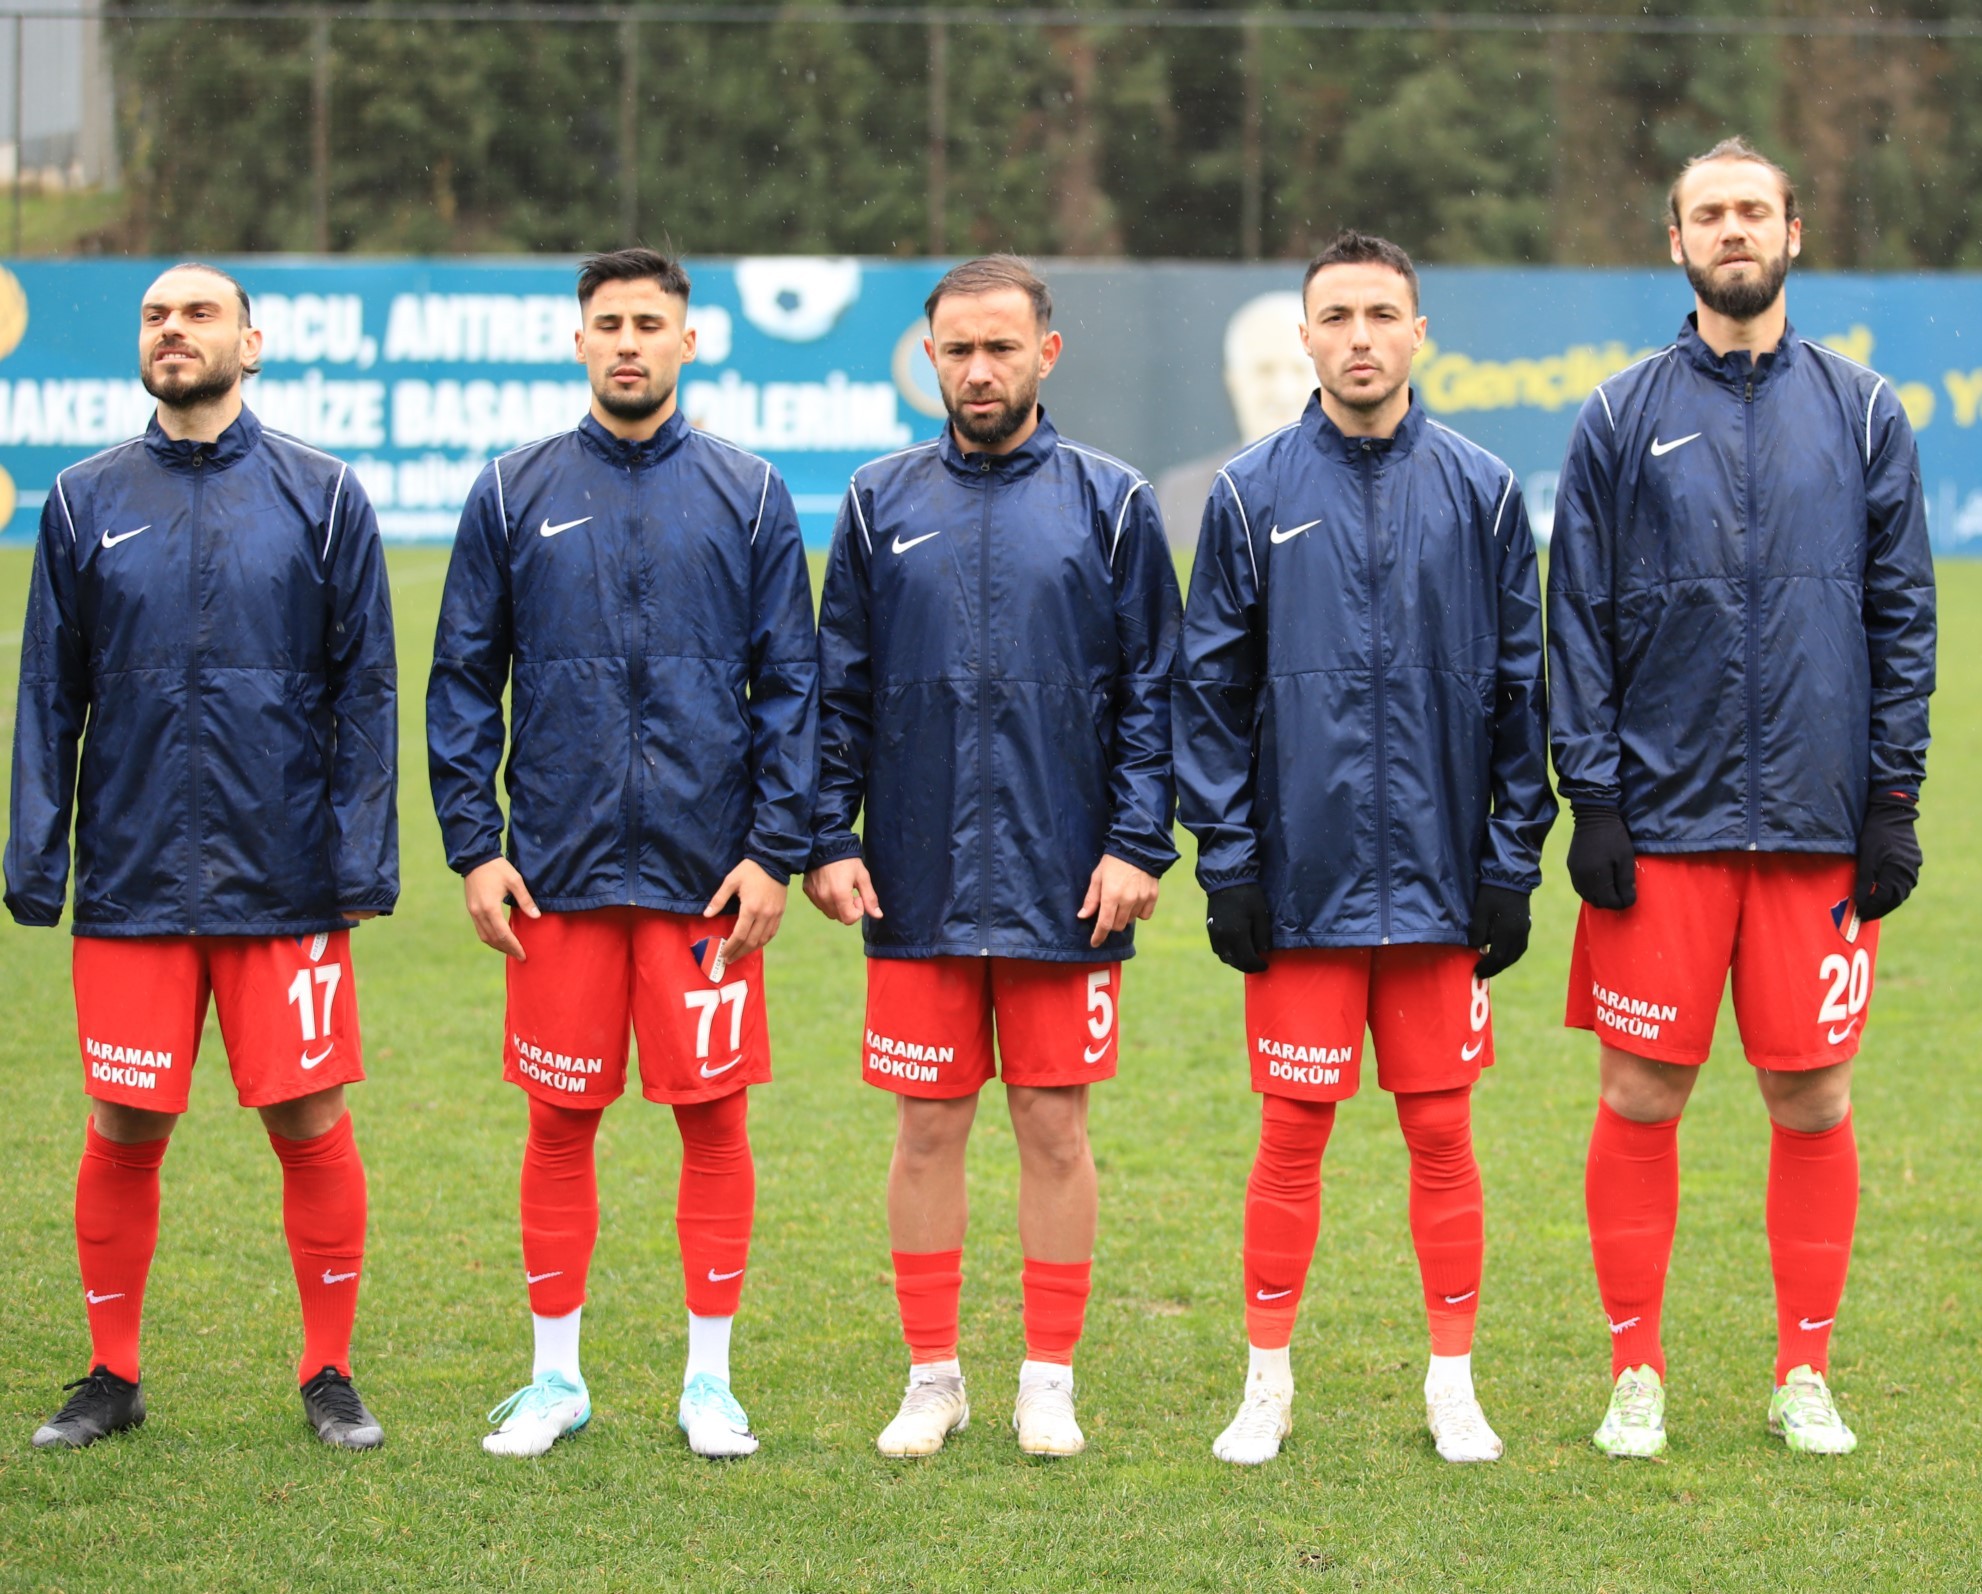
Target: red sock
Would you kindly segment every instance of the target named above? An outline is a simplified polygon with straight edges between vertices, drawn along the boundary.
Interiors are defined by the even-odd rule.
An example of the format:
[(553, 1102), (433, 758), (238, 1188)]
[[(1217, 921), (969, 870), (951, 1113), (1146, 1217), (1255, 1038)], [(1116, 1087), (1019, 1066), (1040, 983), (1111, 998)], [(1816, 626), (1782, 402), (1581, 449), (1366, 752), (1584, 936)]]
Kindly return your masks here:
[(1470, 1086), (1446, 1091), (1400, 1094), (1395, 1097), (1400, 1126), (1411, 1157), (1410, 1224), (1421, 1273), (1433, 1356), (1459, 1356), (1471, 1353), (1483, 1267), (1483, 1193), (1470, 1130)]
[(1262, 1096), (1261, 1134), (1256, 1158), (1248, 1181), (1244, 1221), (1243, 1264), (1248, 1343), (1262, 1349), (1285, 1348), (1290, 1341), (1320, 1227), (1322, 1160), (1334, 1120), (1335, 1104), (1310, 1102), (1269, 1094)]
[(1766, 1220), (1776, 1290), (1778, 1321), (1777, 1386), (1781, 1385), (1792, 1368), (1807, 1364), (1820, 1373), (1827, 1371), (1830, 1336), (1846, 1281), (1859, 1198), (1859, 1162), (1850, 1112), (1829, 1131), (1801, 1132), (1773, 1124)]
[(962, 1249), (926, 1253), (892, 1252), (897, 1299), (905, 1340), (910, 1349), (912, 1362), (918, 1365), (956, 1359), (958, 1352)]
[(1659, 1335), (1663, 1293), (1676, 1226), (1679, 1198), (1678, 1118), (1656, 1123), (1630, 1121), (1600, 1101), (1586, 1163), (1586, 1206), (1599, 1291), (1611, 1329), (1613, 1379), (1626, 1368), (1649, 1364), (1663, 1378), (1666, 1367)]
[(1027, 1360), (1069, 1365), (1083, 1331), (1085, 1310), (1091, 1290), (1091, 1260), (1071, 1263), (1042, 1261), (1026, 1257), (1022, 1269), (1023, 1319)]
[(598, 1234), (599, 1214), (594, 1148), (603, 1110), (566, 1108), (531, 1096), (520, 1184), (522, 1246), (531, 1311), (541, 1317), (563, 1317), (585, 1304), (589, 1267)]
[(299, 1289), (304, 1335), (298, 1382), (305, 1382), (327, 1366), (350, 1376), (350, 1347), (364, 1248), (367, 1212), (365, 1177), (348, 1112), (328, 1131), (310, 1140), (291, 1140), (270, 1132), (269, 1139), (283, 1167), (283, 1224)]
[(697, 1104), (677, 1105), (673, 1109), (684, 1146), (675, 1219), (686, 1281), (686, 1307), (695, 1316), (724, 1317), (735, 1315), (740, 1298), (753, 1227), (756, 1189), (754, 1163), (747, 1133), (747, 1090), (739, 1089), (721, 1098)]
[(102, 1366), (129, 1382), (139, 1379), (139, 1344), (144, 1292), (158, 1236), (160, 1201), (160, 1168), (169, 1139), (120, 1144), (100, 1135), (92, 1121), (86, 1128), (86, 1143), (78, 1174), (75, 1213), (77, 1248), (92, 1344), (91, 1367)]

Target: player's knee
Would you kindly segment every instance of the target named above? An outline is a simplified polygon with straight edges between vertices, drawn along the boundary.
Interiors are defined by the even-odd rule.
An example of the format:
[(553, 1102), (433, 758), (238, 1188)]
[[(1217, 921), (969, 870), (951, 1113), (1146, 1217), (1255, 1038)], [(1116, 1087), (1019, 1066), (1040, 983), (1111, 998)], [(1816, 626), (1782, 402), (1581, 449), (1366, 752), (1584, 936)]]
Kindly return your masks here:
[(119, 1103), (97, 1100), (92, 1103), (92, 1120), (97, 1131), (104, 1139), (121, 1144), (136, 1144), (169, 1138), (181, 1115), (131, 1107)]
[(1064, 1092), (1034, 1091), (1023, 1094), (1010, 1092), (1013, 1127), (1023, 1161), (1033, 1169), (1053, 1177), (1068, 1177), (1084, 1169), (1091, 1160), (1084, 1102), (1062, 1099)]
[(1607, 1045), (1601, 1048), (1601, 1097), (1605, 1105), (1622, 1117), (1635, 1122), (1656, 1123), (1668, 1121), (1682, 1114), (1697, 1075), (1697, 1069), (1640, 1057)]
[(1850, 1108), (1850, 1074), (1848, 1064), (1802, 1072), (1757, 1070), (1757, 1080), (1771, 1119), (1784, 1128), (1803, 1133), (1820, 1133), (1834, 1128), (1846, 1118)]
[(948, 1166), (962, 1158), (971, 1127), (974, 1103), (903, 1097), (899, 1114), (896, 1157), (911, 1173)]

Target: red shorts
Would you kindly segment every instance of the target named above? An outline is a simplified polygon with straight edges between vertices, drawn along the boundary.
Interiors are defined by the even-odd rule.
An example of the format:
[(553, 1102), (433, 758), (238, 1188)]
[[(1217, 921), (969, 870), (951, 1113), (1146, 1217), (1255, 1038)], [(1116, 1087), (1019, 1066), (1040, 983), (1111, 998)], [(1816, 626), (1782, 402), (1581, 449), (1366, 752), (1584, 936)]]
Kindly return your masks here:
[(364, 1078), (348, 930), (297, 937), (174, 936), (122, 939), (75, 937), (72, 968), (86, 1094), (95, 1099), (156, 1112), (184, 1113), (189, 1105), (191, 1076), (211, 996), (241, 1105), (251, 1108), (279, 1104)]
[(712, 919), (625, 906), (509, 919), (528, 960), (508, 960), (504, 1077), (539, 1098), (569, 1107), (605, 1107), (625, 1089), (630, 1031), (637, 1036), (642, 1093), (651, 1101), (680, 1104), (711, 1100), (771, 1078), (761, 951), (711, 977), (703, 972), (702, 943), (734, 933), (735, 916)]
[[(862, 1072), (866, 1081), (905, 1096), (952, 1099), (974, 1094), (999, 1071), (1008, 1087), (1070, 1087), (1112, 1077), (1118, 1067), (1120, 962), (1079, 964), (999, 957), (943, 956), (924, 959), (869, 958)], [(994, 1026), (999, 1067), (994, 1067)]]
[(1309, 1101), (1341, 1101), (1357, 1093), (1365, 1028), (1374, 1039), (1380, 1087), (1393, 1093), (1431, 1092), (1470, 1086), (1494, 1059), (1488, 986), (1471, 972), (1480, 955), (1474, 949), (1444, 945), (1395, 945), (1378, 947), (1279, 950), (1271, 954), (1267, 971), (1245, 977), (1246, 1019), (1253, 1091)]
[(1879, 926), (1859, 923), (1850, 902), (1856, 866), (1850, 856), (1721, 852), (1687, 855), (1638, 855), (1635, 906), (1619, 912), (1583, 907), (1575, 937), (1565, 1021), (1628, 1053), (1663, 1062), (1697, 1066), (1709, 1055), (1723, 992), (1731, 969), (1736, 1014), (1748, 1061), (1760, 1068), (1791, 1071), (1831, 1066), (1856, 1054), (1872, 990)]

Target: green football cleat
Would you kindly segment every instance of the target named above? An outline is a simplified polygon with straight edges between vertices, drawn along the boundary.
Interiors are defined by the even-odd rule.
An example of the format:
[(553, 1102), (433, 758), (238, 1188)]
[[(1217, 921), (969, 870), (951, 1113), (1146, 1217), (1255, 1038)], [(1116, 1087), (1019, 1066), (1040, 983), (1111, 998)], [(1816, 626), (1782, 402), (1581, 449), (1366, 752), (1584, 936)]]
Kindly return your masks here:
[(1768, 1421), (1771, 1434), (1782, 1437), (1790, 1451), (1806, 1454), (1839, 1455), (1852, 1453), (1857, 1442), (1854, 1432), (1843, 1422), (1823, 1374), (1806, 1364), (1793, 1368), (1771, 1398)]
[(1618, 1375), (1606, 1416), (1591, 1438), (1598, 1451), (1615, 1458), (1655, 1458), (1663, 1453), (1666, 1443), (1664, 1420), (1665, 1396), (1661, 1376), (1647, 1364), (1626, 1369)]

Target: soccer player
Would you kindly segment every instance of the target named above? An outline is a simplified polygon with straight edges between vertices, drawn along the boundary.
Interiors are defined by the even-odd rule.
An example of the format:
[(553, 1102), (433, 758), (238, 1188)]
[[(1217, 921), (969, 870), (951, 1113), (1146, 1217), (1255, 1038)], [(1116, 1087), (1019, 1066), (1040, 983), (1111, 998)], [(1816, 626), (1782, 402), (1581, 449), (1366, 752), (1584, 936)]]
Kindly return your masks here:
[(838, 519), (821, 607), (821, 792), (805, 894), (832, 919), (864, 923), (868, 968), (863, 1077), (898, 1096), (898, 1131), (887, 1189), (895, 1284), (912, 1367), (904, 1400), (876, 1443), (887, 1456), (929, 1455), (969, 1419), (958, 1349), (967, 1142), (982, 1086), (994, 1075), (993, 1028), (1019, 1155), (1025, 1345), (1014, 1418), (1020, 1449), (1039, 1456), (1080, 1452), (1072, 1364), (1089, 1293), (1098, 1186), (1087, 1134), (1088, 1084), (1116, 1073), (1122, 961), (1132, 955), (1132, 923), (1154, 913), (1161, 874), (1173, 861), (1169, 685), (1181, 604), (1152, 489), (1129, 466), (1060, 438), (1037, 398), (1062, 349), (1047, 287), (1020, 258), (993, 255), (954, 267), (928, 296), (926, 342), (950, 420), (940, 438), (857, 470)]
[[(760, 950), (778, 931), (791, 872), (804, 863), (816, 776), (817, 666), (808, 573), (792, 500), (767, 462), (692, 428), (676, 402), (679, 371), (694, 355), (689, 278), (674, 258), (632, 247), (588, 259), (579, 275), (576, 350), (593, 390), (589, 415), (575, 428), (501, 457), (482, 472), (463, 511), (445, 587), (428, 698), (429, 771), (449, 864), (465, 877), (465, 906), (482, 941), (508, 956), (504, 1072), (529, 1098), (521, 1181), (522, 1244), (535, 1341), (532, 1381), (491, 1412), (490, 1454), (537, 1456), (592, 1414), (579, 1356), (581, 1312), (600, 1218), (593, 1146), (603, 1110), (625, 1089), (630, 1031), (638, 1037), (642, 1093), (671, 1107), (684, 1145), (675, 1218), (686, 1282), (689, 1345), (677, 1420), (699, 1456), (748, 1456), (758, 1444), (730, 1387), (729, 1351), (754, 1219), (756, 1172), (746, 1130), (747, 1088), (771, 1078)], [(508, 851), (494, 782), (505, 748), (504, 688), (510, 689)]]
[(1567, 868), (1581, 897), (1566, 1022), (1597, 1033), (1601, 1094), (1587, 1160), (1586, 1195), (1597, 1281), (1611, 1331), (1614, 1395), (1593, 1441), (1609, 1456), (1654, 1456), (1665, 1448), (1661, 1304), (1678, 1209), (1678, 1128), (1731, 970), (1737, 1022), (1773, 1127), (1766, 1218), (1776, 1288), (1778, 1345), (1769, 1424), (1796, 1451), (1844, 1454), (1856, 1445), (1824, 1377), (1853, 1238), (1860, 1177), (1848, 1090), (1873, 988), (1880, 918), (1907, 898), (1921, 865), (1913, 824), (1924, 769), (1935, 644), (1933, 579), (1913, 432), (1889, 384), (1873, 372), (1798, 334), (1786, 320), (1785, 281), (1803, 232), (1788, 174), (1743, 141), (1727, 140), (1687, 164), (1669, 190), (1671, 260), (1685, 269), (1697, 306), (1672, 345), (1603, 383), (1581, 410), (1560, 480), (1549, 573), (1550, 673), (1555, 690), (1554, 761), (1575, 821)]
[(1275, 1456), (1292, 1423), (1291, 1336), (1319, 1229), (1322, 1160), (1338, 1102), (1357, 1093), (1365, 1028), (1373, 1035), (1380, 1085), (1392, 1093), (1410, 1158), (1410, 1219), (1431, 1333), (1425, 1410), (1437, 1453), (1450, 1462), (1493, 1461), (1503, 1451), (1475, 1396), (1470, 1357), (1483, 1270), (1482, 1187), (1471, 1141), (1470, 1089), (1494, 1058), (1488, 981), (1526, 951), (1540, 848), (1556, 809), (1547, 781), (1540, 594), (1535, 549), (1518, 484), (1504, 463), (1427, 417), (1407, 379), (1426, 329), (1412, 260), (1391, 241), (1344, 231), (1311, 260), (1303, 283), (1301, 335), (1320, 385), (1302, 417), (1229, 461), (1206, 504), (1186, 617), (1178, 699), (1178, 778), (1183, 822), (1197, 835), (1212, 950), (1244, 975), (1252, 1088), (1262, 1095), (1261, 1137), (1244, 1208), (1244, 1281), (1250, 1364), (1242, 1406), (1213, 1449), (1225, 1461), (1259, 1465)]
[(245, 289), (215, 267), (187, 263), (165, 272), (142, 297), (139, 377), (158, 405), (145, 434), (60, 473), (43, 508), (25, 627), (5, 868), (7, 906), (20, 924), (55, 926), (64, 906), (73, 805), (76, 840), (73, 982), (86, 1091), (93, 1103), (75, 1196), (78, 1252), (92, 1343), (91, 1370), (33, 1443), (76, 1448), (145, 1420), (139, 1351), (142, 1303), (158, 1233), (161, 1162), (182, 1113), (210, 998), (217, 1010), (240, 1104), (258, 1109), (283, 1173), (283, 1220), (301, 1300), (304, 1338), (299, 1374), (306, 1416), (324, 1443), (354, 1450), (380, 1446), (384, 1433), (351, 1385), (350, 1343), (365, 1246), (366, 1188), (343, 1088), (364, 1078), (348, 925), (391, 910), (397, 897), (396, 687), (390, 603), (375, 519), (362, 488), (343, 463), (263, 426), (242, 400), (262, 349)]

